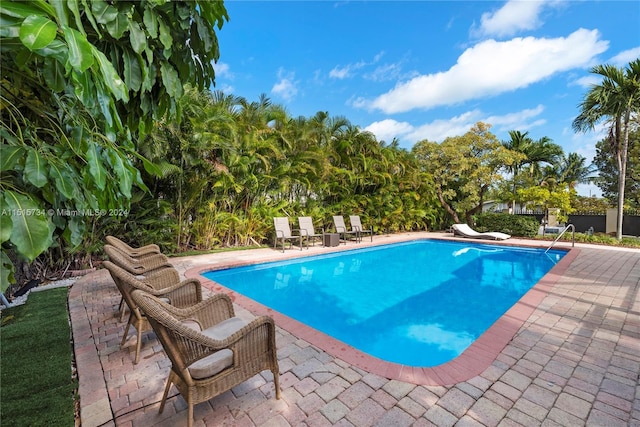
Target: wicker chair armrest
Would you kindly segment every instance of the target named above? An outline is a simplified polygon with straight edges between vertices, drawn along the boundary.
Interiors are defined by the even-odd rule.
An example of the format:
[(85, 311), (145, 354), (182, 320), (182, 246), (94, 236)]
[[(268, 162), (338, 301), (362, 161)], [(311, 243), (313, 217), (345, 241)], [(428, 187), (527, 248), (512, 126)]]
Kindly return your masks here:
[(198, 333), (196, 341), (200, 344), (210, 348), (214, 351), (217, 351), (226, 348), (232, 348), (236, 358), (247, 359), (247, 354), (253, 354), (264, 352), (257, 349), (261, 347), (268, 348), (269, 340), (273, 337), (275, 340), (275, 324), (272, 318), (268, 316), (260, 316), (255, 318), (249, 323), (233, 334), (222, 340), (216, 340), (205, 335)]
[(202, 301), (202, 289), (201, 284), (196, 278), (191, 278), (178, 283), (172, 287), (162, 290), (165, 292), (163, 296), (169, 299), (172, 305), (178, 307), (190, 307)]
[(203, 330), (229, 318), (234, 317), (235, 313), (231, 299), (227, 294), (219, 293), (211, 296), (204, 300), (190, 306), (183, 307), (179, 307), (161, 302), (163, 308), (167, 311), (174, 317), (179, 320), (192, 320), (197, 322)]

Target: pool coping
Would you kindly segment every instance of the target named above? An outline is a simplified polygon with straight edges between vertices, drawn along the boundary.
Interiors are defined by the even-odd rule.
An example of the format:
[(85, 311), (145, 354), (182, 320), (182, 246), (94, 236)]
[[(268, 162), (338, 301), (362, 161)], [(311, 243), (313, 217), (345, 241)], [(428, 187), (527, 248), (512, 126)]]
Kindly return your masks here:
[[(210, 291), (227, 293), (234, 302), (257, 316), (266, 315), (273, 318), (277, 326), (314, 345), (331, 355), (366, 371), (383, 377), (419, 385), (440, 386), (450, 385), (469, 380), (486, 370), (525, 323), (579, 254), (580, 249), (574, 247), (568, 250), (564, 247), (557, 250), (567, 251), (566, 255), (522, 297), (460, 355), (449, 362), (433, 367), (414, 367), (385, 361), (365, 353), (347, 344), (228, 288), (203, 276), (208, 271), (224, 269), (283, 260), (280, 254), (257, 261), (232, 261), (211, 265), (202, 265), (188, 269), (185, 273), (185, 277), (198, 279)], [(492, 242), (497, 245), (541, 248), (537, 246), (510, 242)], [(489, 242), (468, 239), (469, 242), (486, 244)], [(415, 240), (454, 240), (433, 238)], [(302, 253), (294, 258), (310, 256)], [(383, 243), (367, 247), (383, 246), (387, 243)], [(344, 250), (358, 249), (349, 246)]]

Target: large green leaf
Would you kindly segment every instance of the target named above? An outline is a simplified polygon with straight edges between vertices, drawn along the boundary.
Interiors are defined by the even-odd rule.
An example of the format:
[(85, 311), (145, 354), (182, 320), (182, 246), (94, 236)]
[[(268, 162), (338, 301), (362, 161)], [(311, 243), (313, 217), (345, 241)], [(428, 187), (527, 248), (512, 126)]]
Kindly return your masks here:
[(158, 30), (157, 15), (153, 8), (145, 8), (143, 19), (144, 24), (147, 31), (150, 37), (154, 39), (158, 36)]
[(14, 273), (14, 267), (10, 259), (3, 249), (0, 252), (0, 292), (4, 292), (8, 289), (11, 284), (15, 282)]
[(68, 27), (63, 27), (63, 31), (69, 50), (69, 54), (68, 58), (69, 64), (76, 71), (83, 73), (94, 64), (94, 56), (92, 53), (92, 48), (96, 49), (89, 43), (84, 35), (75, 29)]
[(102, 159), (100, 154), (101, 148), (96, 144), (91, 141), (88, 141), (88, 147), (86, 153), (89, 170), (90, 173), (93, 178), (97, 188), (101, 190), (104, 190), (106, 182), (106, 172), (104, 168)]
[(25, 148), (22, 146), (13, 146), (2, 144), (0, 147), (0, 171), (3, 172), (13, 170), (15, 166), (23, 156)]
[(35, 186), (40, 188), (47, 184), (48, 180), (46, 170), (46, 161), (35, 149), (30, 149), (25, 163), (24, 173), (26, 180)]
[(51, 246), (53, 229), (50, 225), (48, 216), (46, 214), (32, 198), (12, 191), (5, 191), (5, 200), (9, 210), (11, 212), (12, 228), (10, 241), (15, 245), (17, 251), (28, 260), (31, 261)]
[(66, 4), (68, 8), (73, 14), (75, 20), (76, 28), (84, 34), (86, 35), (86, 32), (84, 30), (84, 26), (82, 22), (82, 14), (80, 10), (78, 0), (66, 0)]
[(66, 65), (69, 50), (67, 45), (60, 40), (56, 39), (44, 48), (34, 51), (39, 55), (45, 57), (50, 57), (56, 59), (61, 65)]
[(165, 51), (170, 51), (173, 43), (173, 39), (171, 35), (170, 29), (167, 25), (162, 19), (158, 19), (160, 34), (160, 40), (164, 47), (165, 47)]
[(119, 152), (115, 150), (109, 150), (109, 159), (111, 166), (116, 174), (118, 178), (118, 182), (120, 191), (125, 197), (130, 198), (131, 196), (131, 190), (134, 176), (125, 163), (122, 158)]
[(91, 4), (91, 10), (97, 22), (101, 24), (106, 24), (115, 19), (118, 15), (118, 10), (114, 7), (110, 5), (105, 1), (101, 0), (94, 0)]
[(179, 98), (182, 94), (182, 85), (177, 72), (168, 62), (164, 62), (161, 66), (161, 74), (163, 83), (168, 94), (172, 97)]
[(72, 199), (74, 195), (74, 189), (75, 187), (72, 176), (70, 175), (68, 170), (63, 166), (58, 165), (50, 162), (50, 169), (49, 173), (51, 177), (54, 181), (57, 190), (68, 199)]
[(140, 88), (142, 83), (142, 73), (138, 57), (135, 53), (128, 49), (124, 49), (123, 53), (124, 75), (125, 82), (128, 88), (133, 91), (137, 92)]
[(119, 12), (115, 18), (110, 21), (106, 24), (106, 28), (110, 35), (116, 39), (120, 39), (129, 27), (129, 18), (127, 14), (123, 12)]
[(110, 90), (116, 99), (126, 102), (129, 100), (127, 87), (116, 71), (112, 64), (103, 53), (93, 46), (91, 46), (95, 58), (98, 62), (104, 82)]
[(41, 8), (37, 7), (36, 2), (22, 2), (6, 1), (2, 1), (0, 4), (0, 13), (12, 17), (21, 18), (25, 18), (32, 15), (45, 15)]
[(129, 21), (129, 36), (131, 45), (133, 49), (136, 53), (141, 54), (147, 46), (147, 41), (145, 32), (141, 28), (137, 22), (133, 21)]
[(23, 44), (31, 51), (43, 48), (49, 45), (56, 38), (57, 27), (55, 23), (45, 17), (36, 15), (31, 15), (24, 20), (20, 29), (20, 38)]
[(4, 199), (3, 193), (0, 193), (0, 244), (8, 241), (11, 235), (12, 227), (12, 222), (10, 212), (6, 203)]
[(19, 38), (20, 31), (22, 20), (21, 18), (10, 17), (0, 14), (0, 37), (7, 38)]
[(63, 234), (66, 239), (70, 242), (72, 246), (76, 247), (80, 245), (83, 241), (83, 237), (86, 227), (84, 218), (80, 217), (71, 217), (67, 222), (67, 227)]
[(62, 64), (56, 60), (52, 58), (47, 58), (44, 62), (43, 75), (47, 84), (53, 91), (57, 92), (61, 92), (65, 87), (66, 83), (66, 79), (64, 75), (64, 68)]

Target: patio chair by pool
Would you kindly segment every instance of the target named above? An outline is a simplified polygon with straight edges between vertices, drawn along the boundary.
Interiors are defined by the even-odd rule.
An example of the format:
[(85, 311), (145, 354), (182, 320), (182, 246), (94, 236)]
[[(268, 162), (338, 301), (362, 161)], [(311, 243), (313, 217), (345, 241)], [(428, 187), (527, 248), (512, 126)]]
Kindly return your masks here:
[(122, 347), (126, 341), (130, 326), (134, 327), (137, 332), (136, 350), (134, 364), (139, 363), (139, 358), (143, 332), (150, 329), (144, 312), (140, 310), (138, 306), (131, 296), (133, 291), (137, 289), (164, 299), (169, 303), (178, 307), (187, 307), (195, 305), (202, 300), (201, 282), (194, 278), (182, 281), (176, 280), (172, 273), (161, 276), (156, 276), (153, 284), (138, 279), (134, 276), (110, 261), (105, 261), (103, 264), (109, 272), (130, 311), (129, 319), (125, 328), (120, 346)]
[(499, 232), (489, 232), (481, 233), (474, 230), (466, 224), (454, 224), (452, 227), (454, 235), (458, 235), (464, 237), (481, 239), (500, 240), (510, 239), (511, 235)]
[(359, 233), (354, 230), (348, 230), (345, 224), (343, 216), (339, 215), (337, 216), (333, 216), (333, 220), (336, 231), (336, 233), (340, 234), (342, 240), (346, 243), (347, 239), (352, 237), (359, 243)]
[(116, 247), (106, 243), (103, 248), (110, 260), (134, 275), (146, 275), (157, 270), (169, 268), (173, 269), (173, 266), (165, 255), (160, 253), (154, 254), (150, 254), (142, 258), (135, 258), (128, 255), (124, 252)]
[(163, 412), (170, 387), (174, 384), (188, 404), (188, 427), (193, 425), (194, 405), (219, 395), (265, 370), (270, 370), (273, 375), (276, 399), (280, 399), (279, 372), (276, 350), (275, 328), (273, 319), (267, 316), (260, 316), (249, 322), (235, 316), (231, 300), (228, 295), (219, 293), (192, 307), (179, 309), (167, 304), (150, 294), (136, 290), (133, 294), (133, 300), (147, 315), (148, 320), (172, 364), (158, 412)]
[(314, 228), (313, 221), (311, 217), (298, 217), (299, 226), (300, 230), (300, 233), (302, 237), (306, 238), (307, 249), (309, 241), (317, 238), (321, 240), (324, 234), (324, 230), (322, 230), (322, 233), (316, 233)]
[(349, 216), (350, 220), (350, 224), (353, 230), (357, 232), (359, 236), (359, 240), (362, 241), (362, 235), (363, 233), (367, 234), (368, 233), (371, 237), (371, 241), (373, 241), (372, 236), (373, 238), (373, 230), (371, 229), (365, 229), (362, 225), (361, 220), (359, 215), (351, 215)]
[[(142, 276), (146, 279), (150, 279), (155, 275), (160, 274), (165, 275), (166, 273), (162, 271), (168, 269), (176, 270), (169, 262), (167, 257), (159, 252), (148, 252), (155, 249), (151, 247), (147, 250), (145, 250), (144, 255), (135, 256), (130, 254), (132, 252), (127, 249), (128, 245), (121, 243), (126, 246), (119, 244), (120, 240), (112, 236), (107, 236), (106, 240), (116, 245), (106, 244), (103, 248), (110, 260), (133, 275)], [(126, 305), (122, 299), (118, 309), (120, 313), (120, 321), (124, 321)], [(179, 274), (175, 270), (175, 280), (179, 281)]]
[(285, 241), (289, 241), (291, 247), (292, 244), (291, 241), (297, 239), (299, 243), (300, 250), (302, 250), (302, 235), (293, 235), (290, 228), (289, 221), (287, 217), (274, 217), (274, 224), (276, 233), (276, 237), (274, 243), (274, 249), (276, 248), (278, 241), (282, 241), (282, 253), (285, 249)]
[(159, 246), (154, 244), (147, 245), (140, 247), (135, 248), (128, 245), (128, 244), (114, 236), (106, 236), (105, 241), (109, 244), (119, 249), (131, 257), (139, 259), (149, 255), (161, 253)]

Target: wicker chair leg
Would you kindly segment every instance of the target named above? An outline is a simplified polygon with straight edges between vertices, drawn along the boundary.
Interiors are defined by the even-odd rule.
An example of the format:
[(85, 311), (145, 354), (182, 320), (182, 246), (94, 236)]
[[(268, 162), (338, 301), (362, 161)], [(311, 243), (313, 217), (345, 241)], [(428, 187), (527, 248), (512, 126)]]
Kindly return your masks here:
[(280, 394), (279, 377), (279, 373), (272, 370), (274, 381), (275, 391), (276, 399), (280, 400)]
[(119, 321), (122, 322), (124, 321), (127, 309), (127, 307), (125, 303), (124, 298), (121, 298), (119, 305), (119, 308), (118, 308), (120, 315)]
[(165, 388), (161, 402), (160, 408), (159, 409), (159, 413), (163, 412), (166, 401), (171, 385), (173, 381), (174, 375), (173, 371), (170, 371), (170, 372)]
[(194, 410), (193, 395), (192, 397), (193, 392), (190, 386), (187, 398), (188, 410), (188, 422), (187, 427), (193, 427)]
[(127, 339), (128, 333), (131, 323), (131, 318), (129, 318), (129, 319), (126, 326), (124, 331), (122, 340), (120, 344), (121, 349)]
[(135, 357), (134, 364), (138, 364), (139, 360), (141, 347), (142, 339), (142, 329), (141, 325), (138, 325), (137, 332), (136, 354)]

